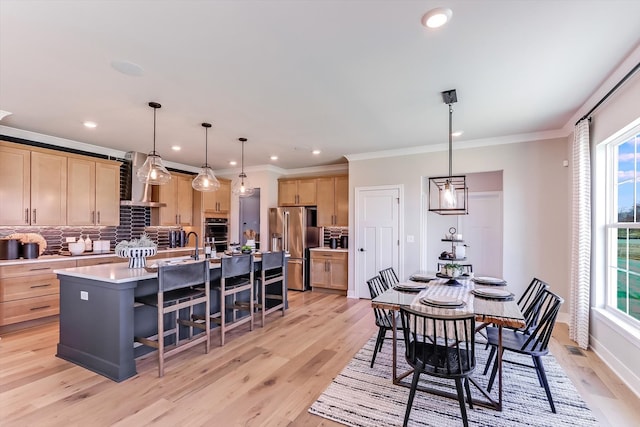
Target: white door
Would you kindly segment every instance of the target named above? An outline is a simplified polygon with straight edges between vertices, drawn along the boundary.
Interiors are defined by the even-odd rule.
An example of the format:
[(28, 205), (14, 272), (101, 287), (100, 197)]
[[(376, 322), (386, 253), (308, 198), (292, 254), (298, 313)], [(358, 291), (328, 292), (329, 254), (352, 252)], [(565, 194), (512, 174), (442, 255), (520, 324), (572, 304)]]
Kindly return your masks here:
[(465, 243), (469, 246), (466, 250), (467, 262), (473, 265), (474, 275), (497, 277), (503, 277), (503, 239), (502, 192), (487, 192), (469, 193), (469, 215), (463, 215), (458, 217), (460, 221), (458, 233), (462, 233)]
[(356, 237), (354, 249), (355, 265), (355, 285), (356, 297), (363, 298), (371, 298), (366, 280), (376, 276), (382, 268), (393, 267), (397, 273), (401, 275), (399, 269), (400, 249), (399, 240), (400, 218), (399, 214), (400, 208), (400, 187), (381, 187), (361, 189), (356, 189), (355, 224)]

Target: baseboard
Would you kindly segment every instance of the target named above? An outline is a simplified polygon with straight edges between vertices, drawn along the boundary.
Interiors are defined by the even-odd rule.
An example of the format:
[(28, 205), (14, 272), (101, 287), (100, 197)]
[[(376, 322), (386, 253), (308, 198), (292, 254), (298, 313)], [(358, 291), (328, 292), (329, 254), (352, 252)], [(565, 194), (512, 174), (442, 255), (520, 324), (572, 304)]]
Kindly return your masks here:
[(613, 372), (639, 399), (640, 397), (640, 379), (623, 364), (620, 362), (618, 358), (596, 339), (590, 334), (590, 347), (594, 352)]

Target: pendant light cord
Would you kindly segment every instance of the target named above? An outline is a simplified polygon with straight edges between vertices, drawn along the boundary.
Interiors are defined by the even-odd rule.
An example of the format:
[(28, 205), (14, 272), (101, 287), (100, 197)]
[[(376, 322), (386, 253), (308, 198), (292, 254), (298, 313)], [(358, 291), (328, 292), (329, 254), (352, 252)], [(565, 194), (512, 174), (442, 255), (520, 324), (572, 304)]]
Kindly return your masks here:
[(205, 126), (205, 167), (208, 167), (208, 127)]
[(448, 104), (449, 106), (449, 177), (453, 176), (452, 175), (452, 112), (453, 114), (452, 104)]
[(155, 155), (156, 155), (156, 113), (157, 109), (156, 107), (152, 107), (154, 108), (154, 126), (153, 137), (153, 150), (152, 154)]

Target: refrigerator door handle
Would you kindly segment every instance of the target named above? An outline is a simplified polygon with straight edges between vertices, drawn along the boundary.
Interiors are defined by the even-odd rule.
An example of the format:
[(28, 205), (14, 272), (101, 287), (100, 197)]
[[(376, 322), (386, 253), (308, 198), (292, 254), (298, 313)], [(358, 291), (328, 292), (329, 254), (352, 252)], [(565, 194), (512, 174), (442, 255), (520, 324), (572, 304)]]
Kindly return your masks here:
[(283, 214), (283, 237), (284, 243), (283, 241), (283, 246), (285, 253), (290, 251), (289, 250), (289, 232), (290, 218), (290, 214), (288, 211), (284, 211)]

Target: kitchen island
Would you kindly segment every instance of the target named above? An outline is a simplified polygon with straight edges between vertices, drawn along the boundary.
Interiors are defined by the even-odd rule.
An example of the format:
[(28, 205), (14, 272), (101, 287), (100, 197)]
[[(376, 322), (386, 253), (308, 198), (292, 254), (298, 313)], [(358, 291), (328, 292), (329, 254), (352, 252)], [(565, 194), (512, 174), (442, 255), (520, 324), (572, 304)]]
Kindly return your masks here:
[[(84, 367), (119, 382), (137, 374), (135, 359), (153, 350), (147, 347), (138, 345), (134, 342), (134, 336), (150, 336), (157, 332), (157, 311), (153, 308), (135, 303), (136, 297), (157, 293), (157, 273), (141, 268), (129, 268), (126, 262), (122, 263), (69, 268), (54, 270), (60, 281), (60, 336), (56, 356)], [(214, 286), (220, 283), (220, 259), (212, 259), (210, 274), (211, 285)], [(219, 292), (212, 291), (211, 296), (211, 314), (218, 312), (220, 308)], [(255, 269), (259, 273), (261, 265), (259, 255), (255, 260)], [(285, 268), (285, 290), (287, 273)], [(287, 307), (285, 291), (284, 300)]]

